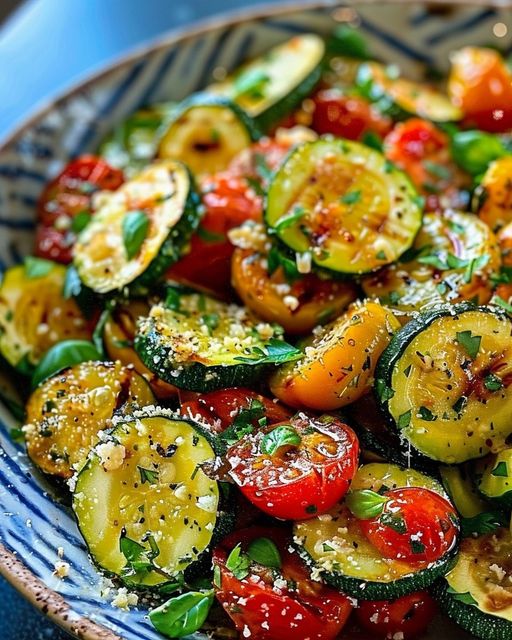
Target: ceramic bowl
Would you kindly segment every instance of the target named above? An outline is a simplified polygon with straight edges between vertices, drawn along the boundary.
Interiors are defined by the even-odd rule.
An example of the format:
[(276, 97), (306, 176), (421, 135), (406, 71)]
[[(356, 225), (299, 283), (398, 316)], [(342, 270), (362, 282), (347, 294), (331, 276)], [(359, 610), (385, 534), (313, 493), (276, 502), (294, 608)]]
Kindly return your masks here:
[[(451, 51), (465, 44), (512, 46), (510, 36), (499, 38), (493, 32), (502, 33), (503, 29), (493, 29), (496, 24), (509, 22), (510, 10), (483, 4), (382, 2), (356, 2), (350, 5), (320, 4), (281, 5), (217, 19), (177, 34), (166, 36), (148, 47), (140, 49), (70, 90), (35, 114), (0, 146), (0, 270), (20, 260), (32, 250), (36, 200), (45, 182), (71, 158), (85, 151), (91, 151), (116, 122), (144, 104), (166, 100), (178, 100), (208, 84), (216, 68), (233, 69), (245, 58), (258, 54), (297, 33), (308, 31), (328, 34), (338, 21), (358, 23), (377, 56), (400, 65), (407, 75), (416, 76), (430, 66), (445, 68)], [(97, 639), (156, 640), (161, 637), (150, 626), (143, 609), (124, 612), (114, 608), (100, 596), (100, 577), (90, 562), (70, 509), (62, 503), (54, 490), (32, 466), (21, 445), (14, 444), (9, 431), (17, 425), (6, 404), (0, 404), (0, 572), (36, 606), (75, 636), (88, 640)], [(469, 638), (444, 619), (435, 622), (430, 638)], [(65, 559), (71, 566), (70, 575), (63, 581), (52, 574), (60, 546), (64, 549)], [(1, 395), (15, 396), (6, 374), (0, 381)]]

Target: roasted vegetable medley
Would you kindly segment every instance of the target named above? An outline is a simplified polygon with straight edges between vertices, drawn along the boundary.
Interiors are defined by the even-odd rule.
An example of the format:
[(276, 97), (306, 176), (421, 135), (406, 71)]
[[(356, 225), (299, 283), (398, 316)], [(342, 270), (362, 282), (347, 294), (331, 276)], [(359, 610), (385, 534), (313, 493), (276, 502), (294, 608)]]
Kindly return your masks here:
[(5, 272), (0, 288), (0, 353), (26, 395), (21, 433), (32, 461), (44, 473), (65, 483), (80, 530), (99, 572), (130, 593), (129, 604), (149, 608), (148, 624), (172, 639), (203, 629), (217, 637), (312, 640), (359, 637), (405, 640), (422, 635), (439, 609), (478, 639), (512, 639), (512, 71), (497, 50), (469, 46), (453, 53), (449, 75), (441, 82), (404, 78), (397, 67), (374, 59), (358, 31), (342, 25), (326, 42), (313, 33), (296, 36), (179, 103), (148, 105), (119, 124), (95, 153), (74, 158), (40, 194), (34, 255)]

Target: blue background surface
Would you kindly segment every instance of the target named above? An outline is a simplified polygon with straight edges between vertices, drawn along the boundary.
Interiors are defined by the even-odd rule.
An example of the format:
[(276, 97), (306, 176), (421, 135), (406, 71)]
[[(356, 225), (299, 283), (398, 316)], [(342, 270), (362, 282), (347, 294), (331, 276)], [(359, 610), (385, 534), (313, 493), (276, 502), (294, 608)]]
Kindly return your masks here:
[[(273, 0), (138, 0), (28, 0), (0, 28), (0, 140), (38, 106), (90, 72), (113, 60), (119, 55), (172, 29), (179, 29), (193, 22), (221, 12), (237, 10), (253, 5), (271, 4)], [(40, 615), (0, 577), (0, 605), (1, 633), (3, 640), (63, 640), (69, 637)]]

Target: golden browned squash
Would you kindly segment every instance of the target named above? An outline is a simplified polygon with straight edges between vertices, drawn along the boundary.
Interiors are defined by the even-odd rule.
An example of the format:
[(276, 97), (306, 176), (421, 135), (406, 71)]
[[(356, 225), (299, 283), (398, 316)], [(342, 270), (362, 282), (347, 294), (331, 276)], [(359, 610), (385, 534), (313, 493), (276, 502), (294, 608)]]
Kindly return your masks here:
[(490, 164), (480, 184), (475, 192), (474, 202), (474, 206), (480, 218), (494, 231), (498, 230), (507, 224), (512, 221), (512, 156), (506, 156), (496, 160)]

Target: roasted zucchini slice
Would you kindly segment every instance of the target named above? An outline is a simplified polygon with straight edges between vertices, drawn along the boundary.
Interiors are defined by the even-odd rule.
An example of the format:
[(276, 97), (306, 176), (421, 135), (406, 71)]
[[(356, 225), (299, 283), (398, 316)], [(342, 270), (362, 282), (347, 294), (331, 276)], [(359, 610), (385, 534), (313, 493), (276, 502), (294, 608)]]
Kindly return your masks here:
[(166, 302), (152, 306), (149, 317), (141, 319), (135, 342), (136, 349), (143, 363), (160, 378), (178, 387), (203, 393), (217, 389), (248, 385), (260, 378), (269, 361), (265, 354), (274, 343), (288, 347), (293, 353), (301, 354), (298, 350), (276, 339), (282, 335), (280, 327), (260, 322), (243, 307), (218, 301), (203, 294), (190, 293), (180, 294), (172, 288), (172, 296), (167, 296)]
[(512, 154), (491, 162), (475, 191), (472, 203), (473, 209), (484, 222), (493, 230), (497, 231), (512, 221), (512, 184), (510, 177), (512, 170)]
[(109, 427), (114, 413), (125, 405), (145, 406), (154, 402), (154, 397), (147, 383), (132, 368), (123, 367), (120, 363), (85, 362), (60, 372), (40, 385), (30, 396), (26, 409), (26, 423), (23, 429), (29, 456), (36, 465), (46, 473), (68, 479), (87, 455), (90, 448), (98, 441), (98, 432)]
[(292, 250), (301, 254), (308, 254), (315, 265), (337, 272), (359, 274), (373, 271), (398, 259), (412, 244), (421, 225), (422, 213), (414, 189), (406, 176), (392, 165), (378, 152), (358, 143), (339, 139), (322, 139), (298, 146), (275, 174), (268, 191), (265, 218), (270, 231)]
[(453, 466), (443, 465), (439, 467), (439, 472), (444, 487), (459, 514), (464, 518), (473, 518), (484, 512), (488, 511), (489, 505), (481, 499), (476, 490), (473, 481), (471, 477), (472, 471), (471, 467), (467, 465)]
[(493, 532), (479, 537), (470, 537), (462, 540), (456, 565), (436, 587), (434, 593), (443, 611), (458, 624), (474, 636), (487, 640), (509, 640), (512, 636), (512, 537), (509, 529), (501, 528)]
[(473, 470), (477, 489), (485, 499), (499, 507), (509, 510), (512, 509), (512, 447), (507, 449), (476, 462)]
[[(229, 516), (220, 513), (221, 490), (219, 484), (205, 475), (201, 465), (215, 457), (211, 439), (197, 424), (167, 412), (160, 414), (153, 409), (137, 412), (118, 423), (114, 430), (94, 449), (87, 463), (78, 475), (73, 496), (73, 507), (81, 530), (93, 559), (105, 572), (117, 575), (132, 585), (153, 586), (174, 580), (199, 558), (211, 546), (218, 521), (224, 527)], [(229, 528), (215, 534), (226, 535)]]
[(102, 194), (101, 202), (91, 221), (80, 235), (74, 249), (74, 264), (83, 283), (98, 293), (104, 294), (129, 288), (134, 291), (143, 290), (154, 283), (165, 272), (168, 267), (179, 259), (200, 219), (199, 199), (196, 193), (190, 173), (181, 163), (170, 160), (161, 160), (153, 163), (131, 180), (125, 183), (116, 192)]
[(448, 211), (441, 215), (426, 212), (423, 219), (423, 224), (410, 251), (403, 255), (399, 263), (387, 266), (378, 272), (365, 277), (362, 281), (362, 287), (367, 296), (378, 299), (384, 304), (403, 312), (402, 316), (407, 322), (417, 311), (448, 302), (475, 301), (479, 304), (486, 304), (491, 299), (493, 288), (492, 275), (499, 271), (501, 260), (497, 239), (489, 227), (472, 214)]
[(259, 134), (251, 120), (236, 104), (224, 98), (203, 94), (197, 94), (186, 100), (178, 108), (161, 140), (158, 151), (159, 157), (178, 160), (186, 164), (194, 175), (212, 174), (226, 169), (236, 155), (251, 144), (252, 140), (257, 139)]
[(134, 343), (139, 318), (147, 316), (150, 309), (150, 303), (137, 298), (125, 304), (116, 306), (106, 321), (103, 332), (103, 340), (106, 352), (110, 359), (114, 361), (119, 361), (126, 366), (130, 365), (142, 376), (147, 380), (157, 398), (161, 399), (175, 397), (178, 392), (177, 388), (159, 378), (145, 366), (135, 350)]
[(358, 72), (356, 83), (365, 96), (373, 101), (381, 111), (399, 119), (404, 119), (414, 116), (435, 122), (453, 122), (462, 119), (462, 111), (450, 101), (449, 97), (424, 83), (418, 83), (399, 77), (399, 69), (393, 65), (387, 67), (375, 62), (368, 62), (361, 65)]
[(54, 345), (64, 340), (73, 339), (81, 339), (86, 340), (90, 338), (90, 330), (75, 300), (63, 298), (63, 290), (66, 273), (66, 268), (51, 262), (35, 258), (28, 258), (24, 265), (12, 267), (5, 272), (0, 288), (0, 352), (8, 363), (26, 373), (39, 362), (43, 355)]
[[(340, 504), (328, 513), (294, 524), (294, 539), (300, 554), (320, 578), (348, 595), (359, 599), (378, 600), (395, 599), (413, 591), (424, 589), (449, 570), (453, 564), (456, 549), (454, 548), (435, 563), (420, 563), (415, 567), (400, 560), (384, 558), (363, 534), (358, 522), (345, 504)], [(418, 471), (386, 463), (370, 463), (361, 467), (352, 482), (351, 491), (366, 489), (377, 491), (387, 490), (399, 487), (422, 487), (436, 492), (446, 498), (442, 484)]]
[(430, 458), (450, 464), (462, 462), (501, 450), (512, 431), (510, 416), (512, 393), (510, 369), (512, 361), (512, 321), (490, 306), (477, 308), (466, 304), (445, 307), (422, 313), (396, 333), (377, 364), (375, 389), (382, 408), (386, 411), (399, 433), (416, 449)]
[(325, 51), (325, 42), (316, 34), (303, 34), (294, 37), (288, 41), (273, 48), (264, 55), (249, 62), (238, 69), (224, 81), (210, 85), (206, 91), (219, 95), (225, 96), (235, 101), (250, 115), (254, 118), (261, 129), (265, 131), (300, 104), (311, 92), (320, 79)]

